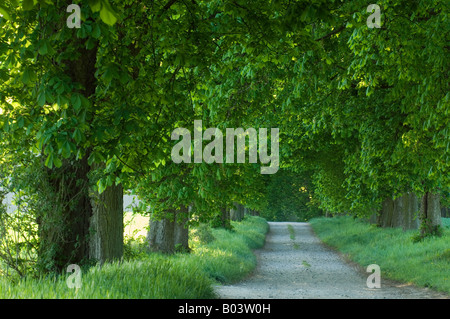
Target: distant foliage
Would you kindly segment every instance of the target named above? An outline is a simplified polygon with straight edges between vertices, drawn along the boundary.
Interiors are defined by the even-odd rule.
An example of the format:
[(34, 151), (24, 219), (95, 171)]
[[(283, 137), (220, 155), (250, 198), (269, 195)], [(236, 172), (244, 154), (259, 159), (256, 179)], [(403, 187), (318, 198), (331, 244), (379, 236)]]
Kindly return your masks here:
[(267, 183), (267, 192), (268, 204), (265, 210), (261, 211), (263, 217), (273, 221), (306, 221), (312, 218), (317, 217), (322, 215), (322, 211), (315, 206), (312, 200), (312, 187), (310, 187), (310, 181), (304, 176), (284, 170), (280, 170), (277, 174), (269, 177)]

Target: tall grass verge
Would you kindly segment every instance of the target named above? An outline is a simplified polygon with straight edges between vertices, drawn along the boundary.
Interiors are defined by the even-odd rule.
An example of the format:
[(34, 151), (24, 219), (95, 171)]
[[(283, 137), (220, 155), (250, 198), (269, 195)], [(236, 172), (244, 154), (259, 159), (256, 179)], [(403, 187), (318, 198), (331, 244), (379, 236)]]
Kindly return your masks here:
[(379, 228), (366, 222), (348, 217), (336, 217), (332, 218), (319, 218), (309, 221), (318, 237), (327, 244), (346, 254), (350, 259), (365, 267), (372, 263), (380, 266), (382, 278), (384, 277), (425, 287), (429, 287), (439, 291), (450, 293), (450, 219), (444, 219), (443, 226), (443, 235), (439, 237), (428, 237), (419, 242), (414, 242), (413, 238), (417, 230), (404, 231), (398, 228)]
[(111, 263), (82, 270), (81, 277), (81, 287), (77, 289), (70, 289), (67, 284), (67, 280), (71, 273), (64, 274), (59, 276), (50, 276), (37, 279), (25, 278), (14, 283), (5, 278), (0, 277), (0, 298), (32, 298), (67, 299), (77, 298), (88, 299), (102, 299), (106, 298), (121, 299), (193, 299), (200, 298), (204, 299), (217, 297), (213, 286), (219, 282), (231, 282), (247, 276), (254, 268), (257, 262), (251, 250), (263, 246), (268, 226), (267, 222), (261, 218), (247, 215), (243, 222), (233, 222), (233, 231), (218, 229), (210, 229), (202, 225), (199, 229), (204, 233), (208, 233), (212, 236), (199, 236), (198, 229), (192, 230), (191, 245), (193, 249), (190, 254), (178, 254), (170, 256), (153, 253), (142, 253), (141, 248), (128, 247), (129, 250), (139, 249), (138, 253), (130, 253), (126, 261)]
[(265, 219), (255, 216), (246, 216), (243, 222), (232, 222), (233, 230), (231, 231), (223, 229), (211, 229), (211, 234), (216, 239), (204, 245), (193, 246), (193, 255), (185, 257), (195, 259), (197, 264), (212, 278), (220, 283), (228, 283), (235, 282), (244, 278), (250, 274), (254, 269), (256, 265), (256, 258), (252, 251), (263, 246), (265, 241), (265, 235), (268, 231), (269, 227)]

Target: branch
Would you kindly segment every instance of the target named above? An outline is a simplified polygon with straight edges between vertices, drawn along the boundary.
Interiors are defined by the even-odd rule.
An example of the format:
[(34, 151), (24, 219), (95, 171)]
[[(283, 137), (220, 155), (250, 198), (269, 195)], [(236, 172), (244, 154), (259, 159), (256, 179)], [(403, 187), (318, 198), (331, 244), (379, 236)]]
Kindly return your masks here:
[(328, 34), (320, 38), (315, 40), (316, 41), (320, 41), (326, 38), (331, 37), (331, 36), (340, 32), (345, 29), (345, 25), (343, 25), (337, 29), (334, 30)]
[(177, 2), (177, 0), (170, 0), (163, 8), (160, 12), (157, 17), (161, 17), (164, 12), (168, 10), (171, 6)]

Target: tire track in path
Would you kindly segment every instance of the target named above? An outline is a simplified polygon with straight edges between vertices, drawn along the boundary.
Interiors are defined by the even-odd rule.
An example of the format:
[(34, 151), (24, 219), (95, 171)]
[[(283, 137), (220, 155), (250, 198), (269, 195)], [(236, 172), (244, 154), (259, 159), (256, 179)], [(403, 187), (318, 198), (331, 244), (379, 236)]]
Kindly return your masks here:
[(370, 273), (364, 273), (359, 269), (343, 260), (339, 254), (322, 244), (313, 232), (309, 223), (283, 222), (269, 222), (270, 229), (267, 235), (265, 246), (261, 249), (255, 251), (258, 260), (258, 264), (253, 274), (245, 280), (235, 284), (217, 286), (216, 290), (221, 299), (268, 299), (272, 298), (281, 299), (323, 298), (336, 299), (361, 299), (384, 298), (393, 299), (400, 298), (404, 299), (415, 298), (448, 298), (448, 295), (438, 293), (426, 288), (419, 288), (411, 285), (395, 283), (383, 279), (383, 269), (381, 269), (381, 289), (371, 289), (367, 287), (366, 282)]

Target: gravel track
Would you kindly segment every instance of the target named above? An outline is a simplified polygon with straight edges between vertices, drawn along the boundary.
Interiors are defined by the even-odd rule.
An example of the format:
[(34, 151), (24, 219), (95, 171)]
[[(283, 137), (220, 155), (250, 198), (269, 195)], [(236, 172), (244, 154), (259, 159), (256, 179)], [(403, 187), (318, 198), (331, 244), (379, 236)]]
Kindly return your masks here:
[[(369, 299), (376, 298), (401, 299), (417, 298), (421, 299), (430, 298), (449, 298), (449, 296), (424, 288), (420, 288), (383, 279), (383, 269), (381, 269), (381, 288), (369, 289), (366, 284), (367, 278), (371, 273), (365, 273), (363, 269), (346, 261), (335, 251), (327, 247), (316, 237), (308, 223), (282, 222), (269, 222), (270, 229), (263, 248), (255, 251), (259, 263), (252, 275), (245, 280), (232, 285), (217, 286), (216, 290), (221, 299), (268, 299), (272, 298), (281, 299), (323, 298), (336, 299)], [(295, 239), (291, 240), (287, 225), (292, 225), (295, 232)]]

